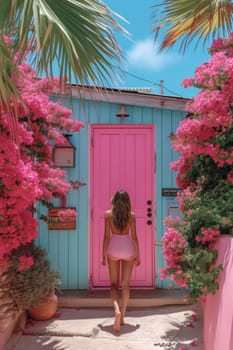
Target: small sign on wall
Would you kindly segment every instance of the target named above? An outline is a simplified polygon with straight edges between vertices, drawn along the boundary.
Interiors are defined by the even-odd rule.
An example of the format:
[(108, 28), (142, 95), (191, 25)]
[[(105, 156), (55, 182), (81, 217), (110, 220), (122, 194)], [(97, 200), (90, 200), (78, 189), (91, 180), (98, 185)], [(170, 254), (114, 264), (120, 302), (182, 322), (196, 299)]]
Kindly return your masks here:
[(63, 147), (59, 146), (61, 147), (55, 147), (53, 151), (53, 156), (54, 166), (63, 168), (63, 167), (67, 168), (71, 168), (75, 167), (75, 148), (71, 147)]
[(169, 197), (176, 197), (179, 191), (180, 193), (181, 189), (177, 188), (162, 188), (162, 196)]
[(49, 208), (49, 221), (48, 226), (49, 230), (75, 230), (76, 228), (76, 208), (66, 208), (60, 207), (58, 208)]

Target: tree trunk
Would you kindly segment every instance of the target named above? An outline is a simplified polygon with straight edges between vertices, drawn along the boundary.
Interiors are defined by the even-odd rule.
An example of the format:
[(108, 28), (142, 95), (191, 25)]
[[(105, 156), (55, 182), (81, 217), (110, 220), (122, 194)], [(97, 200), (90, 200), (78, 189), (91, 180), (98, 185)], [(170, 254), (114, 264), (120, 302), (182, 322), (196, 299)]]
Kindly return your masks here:
[(12, 319), (14, 319), (17, 313), (18, 312), (17, 307), (11, 295), (10, 288), (10, 283), (9, 276), (7, 272), (4, 272), (0, 277), (0, 332), (4, 332), (8, 327)]

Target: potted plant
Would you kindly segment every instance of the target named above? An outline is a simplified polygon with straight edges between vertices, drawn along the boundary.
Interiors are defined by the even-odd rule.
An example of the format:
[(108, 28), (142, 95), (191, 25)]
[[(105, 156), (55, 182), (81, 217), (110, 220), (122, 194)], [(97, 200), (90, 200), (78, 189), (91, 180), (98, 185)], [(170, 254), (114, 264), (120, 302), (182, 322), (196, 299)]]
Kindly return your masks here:
[[(56, 293), (59, 289), (60, 283), (59, 272), (51, 270), (46, 250), (39, 246), (30, 245), (28, 248), (22, 247), (14, 251), (12, 261), (17, 261), (18, 255), (21, 260), (21, 267), (22, 265), (22, 255), (26, 264), (31, 261), (32, 265), (28, 268), (18, 271), (16, 264), (12, 263), (9, 269), (10, 287), (10, 292), (15, 303), (19, 309), (28, 311), (31, 317), (37, 320), (45, 320), (53, 317), (57, 309), (57, 297)], [(21, 254), (24, 249), (24, 255)]]

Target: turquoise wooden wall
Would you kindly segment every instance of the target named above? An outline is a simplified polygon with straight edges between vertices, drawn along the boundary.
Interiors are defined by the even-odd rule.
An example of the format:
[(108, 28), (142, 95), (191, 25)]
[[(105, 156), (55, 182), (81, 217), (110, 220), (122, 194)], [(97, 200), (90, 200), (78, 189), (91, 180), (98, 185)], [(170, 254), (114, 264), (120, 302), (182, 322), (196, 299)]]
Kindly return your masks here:
[[(73, 110), (73, 118), (76, 118), (84, 122), (85, 127), (71, 137), (71, 142), (76, 148), (76, 167), (73, 169), (67, 169), (67, 178), (74, 181), (78, 180), (86, 184), (78, 190), (71, 190), (67, 197), (67, 207), (77, 207), (77, 229), (69, 231), (49, 231), (45, 224), (41, 223), (39, 229), (39, 237), (36, 242), (44, 247), (48, 252), (52, 268), (59, 270), (62, 280), (62, 289), (86, 289), (89, 285), (88, 277), (89, 260), (88, 256), (89, 246), (89, 229), (88, 225), (89, 209), (88, 167), (89, 161), (89, 124), (121, 124), (122, 122), (116, 116), (119, 109), (119, 104), (104, 102), (98, 102), (90, 100), (81, 101), (77, 98), (73, 98), (72, 101), (67, 98), (63, 98), (62, 103)], [(156, 156), (156, 172), (155, 177), (156, 181), (155, 208), (156, 225), (155, 229), (156, 241), (159, 243), (155, 246), (156, 262), (156, 287), (167, 287), (168, 281), (160, 281), (159, 268), (164, 265), (160, 244), (164, 230), (163, 220), (167, 215), (167, 207), (168, 201), (174, 201), (173, 197), (162, 197), (162, 188), (176, 188), (175, 175), (170, 169), (170, 162), (179, 156), (171, 149), (171, 143), (168, 137), (171, 132), (175, 132), (180, 122), (185, 117), (185, 112), (180, 110), (156, 109), (156, 108), (127, 105), (126, 108), (130, 116), (124, 120), (124, 124), (155, 124)], [(39, 204), (38, 213), (47, 213), (47, 208)], [(59, 206), (58, 202), (53, 203)]]

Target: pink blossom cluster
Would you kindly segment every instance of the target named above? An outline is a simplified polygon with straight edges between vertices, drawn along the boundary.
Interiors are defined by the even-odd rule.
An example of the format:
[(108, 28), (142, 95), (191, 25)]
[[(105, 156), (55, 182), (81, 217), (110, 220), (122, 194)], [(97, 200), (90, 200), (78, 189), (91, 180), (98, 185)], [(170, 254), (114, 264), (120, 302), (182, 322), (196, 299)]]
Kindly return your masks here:
[(68, 208), (70, 209), (63, 210), (59, 210), (57, 214), (58, 214), (58, 217), (60, 221), (64, 221), (66, 218), (71, 217), (76, 217), (76, 210), (72, 209)]
[(168, 257), (174, 253), (175, 252), (177, 256), (176, 256), (175, 260), (180, 261), (180, 257), (181, 257), (184, 251), (184, 249), (186, 245), (186, 241), (183, 237), (181, 233), (176, 229), (172, 227), (168, 227), (167, 230), (164, 235), (163, 240), (163, 248), (165, 251), (165, 255), (169, 256)]
[(33, 257), (29, 256), (21, 255), (19, 258), (19, 264), (18, 271), (22, 271), (29, 268), (33, 265), (34, 262)]
[[(161, 270), (162, 278), (170, 277), (180, 285), (188, 284), (188, 278), (195, 278), (192, 272), (188, 273), (190, 255), (186, 258), (185, 254), (194, 254), (202, 249), (211, 249), (211, 245), (221, 233), (220, 224), (225, 229), (230, 225), (228, 220), (224, 226), (224, 219), (221, 218), (222, 212), (219, 216), (219, 226), (211, 223), (211, 214), (206, 220), (206, 227), (198, 228), (198, 217), (195, 217), (195, 206), (202, 205), (201, 199), (209, 198), (204, 191), (214, 191), (214, 186), (219, 189), (223, 181), (228, 189), (233, 183), (233, 104), (233, 32), (228, 38), (215, 40), (210, 50), (211, 54), (210, 60), (201, 65), (196, 69), (194, 77), (183, 80), (183, 87), (197, 86), (201, 91), (188, 102), (186, 108), (188, 113), (186, 117), (180, 124), (176, 132), (170, 135), (173, 149), (179, 153), (179, 158), (171, 163), (171, 169), (177, 172), (176, 178), (177, 184), (182, 190), (178, 195), (180, 209), (184, 214), (184, 221), (176, 224), (170, 219), (166, 220), (166, 232), (163, 238), (163, 254), (166, 260), (167, 267)], [(218, 221), (217, 214), (214, 219)], [(199, 231), (194, 233), (195, 229)]]
[(231, 34), (229, 36), (225, 38), (221, 38), (214, 40), (210, 49), (210, 53), (213, 54), (216, 52), (221, 51), (226, 52), (224, 53), (233, 55), (233, 33), (229, 33)]
[[(186, 206), (189, 208), (193, 206), (192, 205), (195, 201), (196, 196), (196, 192), (195, 192), (192, 187), (194, 186), (189, 186), (182, 191), (177, 194), (177, 198), (179, 202), (179, 209), (182, 211), (184, 211)], [(190, 215), (190, 210), (192, 209), (189, 209), (189, 213)]]
[[(197, 68), (193, 79), (186, 79), (183, 86), (199, 86), (201, 90), (199, 94), (187, 104), (187, 109), (190, 115), (181, 122), (177, 130), (176, 135), (172, 135), (172, 145), (175, 150), (181, 154), (180, 158), (172, 163), (172, 169), (178, 171), (177, 178), (178, 183), (183, 189), (189, 185), (189, 180), (186, 174), (192, 167), (193, 161), (200, 155), (210, 156), (219, 168), (233, 164), (233, 147), (224, 144), (222, 141), (226, 131), (233, 127), (232, 121), (233, 101), (232, 95), (233, 89), (233, 51), (226, 55), (225, 51), (220, 49), (221, 45), (231, 42), (229, 47), (233, 47), (232, 38), (232, 34), (228, 40), (217, 40), (212, 47), (216, 45), (219, 49), (212, 56), (210, 60)], [(231, 176), (228, 176), (229, 181), (232, 182)]]
[[(185, 248), (187, 243), (182, 234), (178, 230), (173, 227), (168, 227), (163, 237), (163, 255), (166, 261), (166, 268), (160, 268), (161, 280), (165, 279), (169, 275), (171, 279), (175, 281), (179, 286), (186, 287), (188, 282), (187, 276), (183, 273), (181, 265), (183, 258), (185, 254)], [(174, 224), (174, 222), (170, 219), (167, 223)]]
[(167, 227), (175, 227), (178, 225), (176, 224), (181, 224), (181, 221), (179, 217), (175, 218), (172, 216), (171, 215), (167, 216), (164, 220), (164, 225)]
[[(35, 239), (38, 234), (38, 222), (34, 215), (36, 201), (41, 200), (49, 202), (55, 197), (62, 197), (71, 189), (71, 185), (66, 179), (65, 171), (53, 167), (52, 150), (54, 144), (61, 141), (61, 132), (77, 132), (84, 126), (82, 122), (71, 118), (72, 111), (58, 103), (50, 101), (48, 96), (58, 85), (58, 79), (37, 79), (36, 74), (30, 65), (25, 62), (18, 67), (20, 74), (12, 78), (20, 91), (24, 102), (21, 106), (18, 102), (18, 124), (14, 126), (17, 128), (17, 142), (10, 137), (11, 125), (10, 121), (12, 117), (7, 110), (0, 107), (0, 178), (0, 270), (3, 271), (9, 265), (12, 250), (25, 245)], [(20, 270), (30, 267), (33, 261), (30, 257), (22, 255), (19, 259), (18, 268)]]
[(227, 176), (227, 181), (228, 179), (229, 183), (233, 184), (233, 171), (230, 171)]
[(215, 229), (210, 227), (208, 228), (202, 228), (201, 231), (201, 235), (196, 235), (195, 239), (196, 239), (197, 242), (201, 242), (202, 244), (214, 242), (216, 239), (221, 233), (219, 229)]

